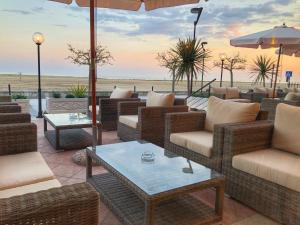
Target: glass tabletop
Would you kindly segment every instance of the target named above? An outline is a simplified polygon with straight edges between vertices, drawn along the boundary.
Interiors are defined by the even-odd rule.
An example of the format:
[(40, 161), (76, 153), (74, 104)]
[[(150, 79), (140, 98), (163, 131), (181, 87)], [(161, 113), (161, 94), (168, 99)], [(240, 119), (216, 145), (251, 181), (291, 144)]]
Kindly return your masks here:
[(222, 176), (217, 172), (183, 157), (180, 157), (161, 148), (150, 143), (142, 143), (135, 141), (131, 142), (128, 142), (116, 144), (97, 146), (96, 151), (96, 155), (141, 189), (148, 195), (151, 196), (168, 191), (211, 180)]
[[(44, 117), (50, 121), (56, 126), (60, 126), (77, 125), (88, 125), (92, 124), (92, 120), (85, 114), (81, 113), (64, 113), (60, 114), (44, 114)], [(97, 122), (98, 124), (98, 121)]]

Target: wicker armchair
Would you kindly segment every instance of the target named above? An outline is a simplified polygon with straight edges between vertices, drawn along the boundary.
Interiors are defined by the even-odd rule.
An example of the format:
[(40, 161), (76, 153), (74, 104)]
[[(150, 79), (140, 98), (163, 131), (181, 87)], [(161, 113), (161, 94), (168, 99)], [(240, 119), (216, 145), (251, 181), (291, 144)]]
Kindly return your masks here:
[(5, 124), (22, 123), (30, 123), (31, 121), (31, 115), (27, 113), (0, 113), (0, 124)]
[[(12, 225), (17, 224), (21, 225), (30, 224), (47, 224), (64, 225), (68, 224), (85, 225), (98, 225), (99, 201), (98, 193), (87, 183), (81, 183), (68, 186), (59, 187), (27, 194), (5, 198), (0, 198), (0, 225)], [(16, 155), (22, 153), (33, 152), (37, 151), (37, 128), (35, 124), (27, 123), (20, 124), (0, 124), (0, 157), (4, 157), (7, 155)]]
[(11, 96), (0, 96), (0, 102), (11, 102), (12, 100)]
[[(130, 98), (109, 98), (109, 96), (97, 96), (97, 101), (99, 105), (97, 105), (97, 114), (98, 120), (102, 122), (102, 126), (104, 130), (110, 131), (115, 130), (117, 129), (118, 115), (118, 103), (121, 102), (135, 101), (140, 101), (140, 100), (137, 93), (133, 93), (132, 97)], [(90, 110), (91, 112), (91, 106), (90, 108), (89, 112)]]
[(281, 99), (264, 98), (261, 104), (262, 111), (263, 110), (268, 112), (268, 119), (273, 121), (275, 118), (276, 108), (279, 103), (284, 103), (290, 105), (296, 106), (300, 106), (300, 101), (289, 101)]
[(188, 108), (185, 104), (185, 99), (175, 99), (174, 106), (170, 107), (146, 107), (146, 102), (119, 102), (118, 113), (119, 117), (122, 116), (136, 116), (136, 126), (129, 126), (123, 123), (119, 119), (117, 132), (120, 139), (126, 141), (141, 140), (145, 140), (160, 146), (164, 146), (165, 120), (165, 114), (173, 112), (187, 112)]
[[(213, 169), (221, 172), (224, 140), (224, 131), (225, 127), (234, 124), (221, 124), (215, 125), (213, 133), (213, 146), (210, 158), (209, 157), (194, 151), (171, 142), (170, 137), (172, 133), (182, 133), (189, 132), (204, 131), (206, 115), (206, 111), (201, 111), (199, 112), (173, 113), (166, 114), (165, 137), (165, 143), (164, 145), (165, 149), (178, 155), (180, 155)], [(258, 114), (257, 120), (265, 120), (267, 117), (267, 113), (262, 111)]]
[(0, 105), (0, 113), (20, 113), (21, 111), (21, 106), (17, 105)]
[(291, 189), (269, 181), (242, 171), (233, 167), (233, 157), (235, 156), (247, 154), (270, 148), (273, 132), (273, 125), (271, 121), (263, 121), (252, 124), (225, 127), (225, 138), (222, 171), (226, 177), (226, 192), (233, 198), (269, 217), (274, 219), (283, 224), (290, 225), (294, 225), (299, 224), (300, 218), (300, 193)]

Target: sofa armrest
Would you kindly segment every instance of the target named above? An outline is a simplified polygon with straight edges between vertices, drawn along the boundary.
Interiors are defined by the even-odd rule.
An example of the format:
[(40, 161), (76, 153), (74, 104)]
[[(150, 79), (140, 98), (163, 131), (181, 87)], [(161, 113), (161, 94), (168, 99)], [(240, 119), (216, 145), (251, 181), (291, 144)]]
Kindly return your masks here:
[(17, 113), (21, 112), (21, 106), (17, 105), (0, 105), (0, 113)]
[(118, 111), (118, 103), (121, 102), (138, 102), (141, 100), (138, 98), (113, 98), (115, 99), (107, 98), (102, 98), (104, 99), (99, 99), (99, 115), (104, 114), (108, 114), (112, 112), (117, 113)]
[(0, 155), (5, 155), (22, 153), (27, 152), (37, 151), (37, 127), (35, 124), (31, 123), (20, 123), (16, 124), (0, 124)]
[(81, 183), (68, 186), (64, 186), (59, 188), (55, 188), (47, 190), (4, 199), (0, 199), (0, 224), (47, 224), (49, 223), (59, 225), (75, 224), (78, 225), (98, 225), (99, 221), (99, 195), (88, 183)]
[(189, 132), (201, 130), (204, 128), (206, 113), (203, 111), (199, 112), (190, 112), (174, 113), (170, 113), (166, 114), (165, 125), (165, 138), (168, 139), (170, 138), (170, 134), (172, 133)]
[(139, 107), (144, 107), (146, 106), (146, 102), (135, 101), (133, 102), (119, 102), (118, 105), (118, 115), (137, 115)]
[(269, 121), (256, 121), (258, 122), (240, 124), (228, 125), (224, 128), (224, 149), (223, 158), (231, 159), (235, 155), (254, 151), (271, 147), (273, 128), (273, 123)]
[(31, 121), (31, 115), (27, 113), (0, 113), (0, 124), (4, 124), (19, 123), (30, 123)]

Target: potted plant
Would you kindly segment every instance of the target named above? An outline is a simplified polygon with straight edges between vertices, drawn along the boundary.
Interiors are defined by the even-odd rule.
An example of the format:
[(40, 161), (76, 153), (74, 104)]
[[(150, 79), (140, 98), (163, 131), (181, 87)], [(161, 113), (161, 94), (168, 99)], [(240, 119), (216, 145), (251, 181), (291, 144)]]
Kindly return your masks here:
[(29, 100), (26, 95), (25, 95), (22, 93), (16, 93), (18, 94), (13, 94), (12, 98), (14, 102), (17, 102), (21, 107), (23, 113), (29, 113), (30, 109), (29, 111)]
[(46, 112), (49, 113), (86, 113), (87, 111), (87, 106), (88, 102), (87, 97), (87, 88), (86, 86), (77, 84), (73, 86), (69, 89), (67, 94), (62, 98), (60, 93), (54, 92), (53, 91), (52, 98), (46, 98)]

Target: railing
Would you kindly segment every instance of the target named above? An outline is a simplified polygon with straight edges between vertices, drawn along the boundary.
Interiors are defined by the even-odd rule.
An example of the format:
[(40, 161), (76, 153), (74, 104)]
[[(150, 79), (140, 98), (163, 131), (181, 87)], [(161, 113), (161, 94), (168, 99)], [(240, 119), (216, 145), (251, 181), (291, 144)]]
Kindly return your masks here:
[(197, 90), (192, 93), (192, 94), (187, 97), (186, 96), (186, 100), (192, 96), (194, 96), (196, 93), (201, 92), (207, 87), (209, 87), (208, 92), (210, 96), (210, 94), (211, 84), (215, 82), (217, 80), (215, 79), (212, 80)]

